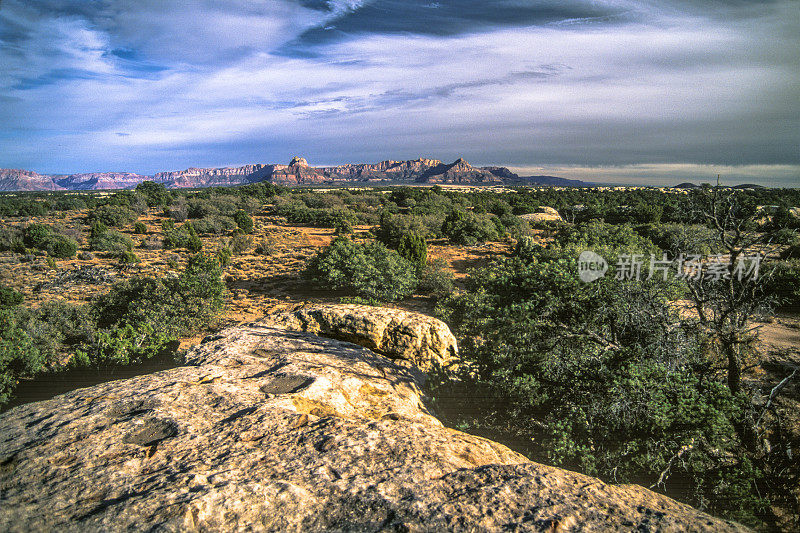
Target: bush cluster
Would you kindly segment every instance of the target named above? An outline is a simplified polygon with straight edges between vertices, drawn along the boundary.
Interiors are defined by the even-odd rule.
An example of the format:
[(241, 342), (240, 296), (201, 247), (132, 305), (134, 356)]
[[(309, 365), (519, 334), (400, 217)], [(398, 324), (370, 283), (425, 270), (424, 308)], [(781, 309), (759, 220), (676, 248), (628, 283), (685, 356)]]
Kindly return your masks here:
[(135, 277), (115, 284), (109, 292), (89, 305), (73, 305), (61, 302), (47, 302), (35, 310), (22, 306), (22, 297), (15, 291), (0, 284), (0, 404), (7, 402), (19, 378), (62, 368), (67, 359), (72, 366), (105, 367), (138, 363), (145, 359), (174, 350), (178, 338), (213, 325), (223, 309), (225, 286), (221, 279), (221, 270), (217, 259), (199, 253), (190, 259), (185, 269), (176, 277), (161, 279), (146, 277)]
[(416, 267), (397, 253), (376, 242), (357, 242), (344, 237), (337, 237), (330, 246), (314, 256), (307, 267), (307, 271), (314, 280), (325, 288), (349, 291), (361, 296), (391, 301), (410, 295), (417, 285)]
[(460, 383), (441, 385), (440, 396), (458, 395), (462, 403), (451, 411), (451, 423), (516, 444), (532, 458), (617, 482), (632, 482), (652, 486), (719, 514), (754, 523), (766, 506), (755, 487), (764, 483), (763, 474), (742, 451), (736, 429), (752, 405), (746, 394), (734, 394), (718, 379), (703, 353), (706, 340), (698, 330), (686, 327), (671, 302), (683, 292), (677, 282), (657, 280), (617, 280), (613, 275), (586, 284), (577, 277), (577, 257), (581, 250), (592, 249), (609, 259), (624, 253), (648, 254), (659, 249), (628, 225), (616, 226), (595, 221), (563, 230), (547, 248), (524, 238), (510, 257), (501, 258), (469, 275), (465, 292), (448, 297), (439, 304), (439, 314), (448, 321), (459, 339), (460, 352), (466, 361)]
[(121, 205), (104, 205), (94, 210), (89, 216), (89, 220), (90, 224), (100, 223), (110, 227), (122, 227), (132, 223), (138, 218), (137, 214), (128, 207)]
[(162, 243), (164, 248), (168, 249), (177, 248), (184, 248), (193, 253), (199, 252), (203, 248), (203, 244), (195, 229), (194, 223), (188, 221), (179, 227), (175, 226), (174, 221), (170, 219), (163, 222), (162, 225), (163, 238)]
[(120, 257), (132, 250), (134, 243), (129, 237), (115, 230), (109, 229), (106, 225), (101, 222), (95, 222), (90, 229), (89, 245), (91, 250), (97, 251), (106, 252), (115, 257)]
[(70, 258), (75, 256), (78, 246), (76, 242), (70, 238), (55, 231), (52, 227), (41, 224), (33, 224), (26, 227), (23, 231), (22, 243), (27, 247), (45, 251), (52, 257), (57, 258)]

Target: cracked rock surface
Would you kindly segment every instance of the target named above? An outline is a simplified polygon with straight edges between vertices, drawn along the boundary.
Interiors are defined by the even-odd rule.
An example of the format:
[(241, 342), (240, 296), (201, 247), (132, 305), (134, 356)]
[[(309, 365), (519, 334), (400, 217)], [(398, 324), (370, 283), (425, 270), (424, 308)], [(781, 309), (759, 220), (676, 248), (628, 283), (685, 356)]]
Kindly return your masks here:
[(0, 416), (0, 531), (632, 531), (745, 531), (741, 525), (716, 519), (638, 486), (612, 486), (590, 477), (531, 462), (500, 444), (443, 427), (427, 410), (419, 387), (424, 374), (364, 348), (342, 341), (276, 328), (266, 321), (229, 328), (194, 349), (187, 355), (186, 366), (82, 389), (46, 401), (16, 407)]

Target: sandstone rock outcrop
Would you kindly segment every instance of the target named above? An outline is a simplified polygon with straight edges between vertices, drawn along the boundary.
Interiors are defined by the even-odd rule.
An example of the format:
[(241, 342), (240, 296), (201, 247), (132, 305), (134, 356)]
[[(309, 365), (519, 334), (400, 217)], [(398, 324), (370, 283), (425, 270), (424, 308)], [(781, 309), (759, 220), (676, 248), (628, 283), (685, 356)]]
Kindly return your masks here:
[(551, 207), (542, 206), (538, 208), (536, 212), (522, 215), (519, 217), (530, 222), (563, 222), (563, 219), (557, 210)]
[(594, 478), (530, 462), (500, 444), (443, 427), (424, 407), (418, 372), (357, 345), (254, 323), (224, 330), (188, 353), (186, 366), (82, 389), (46, 401), (17, 407), (0, 416), (0, 531), (501, 531), (745, 531), (741, 526), (714, 518), (640, 487), (607, 485)]
[(290, 312), (273, 315), (264, 319), (263, 323), (290, 330), (309, 332), (323, 336), (356, 343), (395, 360), (401, 364), (413, 365), (425, 372), (441, 369), (453, 369), (458, 364), (456, 340), (446, 324), (432, 317), (397, 309), (357, 305), (319, 305)]

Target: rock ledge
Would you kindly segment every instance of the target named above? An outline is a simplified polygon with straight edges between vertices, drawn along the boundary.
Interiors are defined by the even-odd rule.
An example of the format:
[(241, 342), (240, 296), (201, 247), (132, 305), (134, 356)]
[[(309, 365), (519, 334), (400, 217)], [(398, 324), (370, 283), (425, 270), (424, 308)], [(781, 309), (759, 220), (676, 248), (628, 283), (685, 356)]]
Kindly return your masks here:
[(189, 352), (187, 366), (77, 390), (48, 401), (20, 406), (0, 415), (0, 530), (5, 531), (452, 531), (745, 531), (740, 525), (721, 521), (638, 486), (610, 486), (590, 477), (534, 463), (499, 444), (443, 427), (425, 408), (420, 387), (421, 373), (362, 347), (336, 340), (254, 323), (226, 329)]

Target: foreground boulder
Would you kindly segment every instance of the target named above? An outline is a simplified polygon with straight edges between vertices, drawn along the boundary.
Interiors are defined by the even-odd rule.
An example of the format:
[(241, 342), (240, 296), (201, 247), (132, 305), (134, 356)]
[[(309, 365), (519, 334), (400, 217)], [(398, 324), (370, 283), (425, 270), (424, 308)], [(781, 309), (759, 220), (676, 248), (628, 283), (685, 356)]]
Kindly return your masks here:
[(183, 367), (82, 389), (42, 402), (17, 407), (0, 416), (0, 531), (501, 531), (744, 531), (738, 524), (722, 521), (638, 486), (610, 486), (594, 478), (530, 462), (500, 444), (443, 427), (424, 407), (419, 371), (349, 343), (254, 323), (224, 330), (191, 351)]
[(456, 340), (445, 323), (432, 317), (398, 309), (359, 305), (318, 305), (289, 312), (272, 315), (263, 322), (282, 328), (306, 332), (355, 343), (396, 360), (401, 364), (408, 363), (426, 372), (439, 369), (452, 369), (458, 363)]

